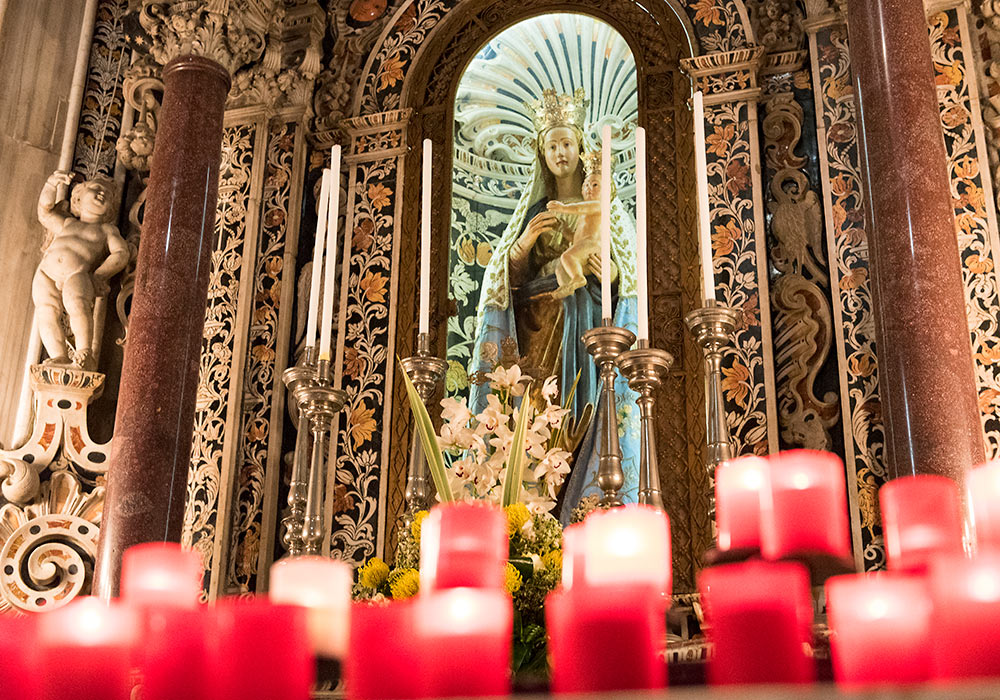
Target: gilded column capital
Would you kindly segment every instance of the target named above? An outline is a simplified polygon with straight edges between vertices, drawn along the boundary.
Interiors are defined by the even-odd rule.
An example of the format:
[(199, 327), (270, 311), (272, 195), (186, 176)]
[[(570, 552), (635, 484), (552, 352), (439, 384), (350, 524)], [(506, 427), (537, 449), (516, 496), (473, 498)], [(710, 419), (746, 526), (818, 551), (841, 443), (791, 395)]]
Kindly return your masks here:
[(232, 76), (241, 66), (260, 58), (265, 46), (265, 36), (274, 8), (274, 0), (180, 0), (156, 1), (144, 0), (138, 15), (139, 22), (146, 35), (137, 40), (140, 45), (147, 44), (148, 51), (155, 61), (163, 65), (181, 56), (198, 56), (217, 62)]
[(680, 60), (681, 66), (694, 80), (695, 88), (704, 92), (704, 105), (708, 105), (744, 101), (757, 101), (761, 91), (758, 81), (758, 74), (764, 52), (763, 47), (753, 46), (730, 51), (713, 53)]
[[(366, 161), (399, 155), (406, 152), (406, 129), (413, 114), (413, 109), (405, 108), (341, 120), (341, 127), (350, 141), (349, 160)], [(322, 146), (328, 145), (320, 142)]]

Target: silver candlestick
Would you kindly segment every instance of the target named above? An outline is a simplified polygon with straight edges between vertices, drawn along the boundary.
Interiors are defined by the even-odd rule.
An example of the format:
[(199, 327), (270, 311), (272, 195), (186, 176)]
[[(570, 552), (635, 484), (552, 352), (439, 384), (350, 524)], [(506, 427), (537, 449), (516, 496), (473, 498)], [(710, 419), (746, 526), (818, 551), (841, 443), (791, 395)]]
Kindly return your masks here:
[(731, 343), (739, 314), (738, 310), (710, 301), (706, 305), (687, 314), (685, 322), (704, 353), (706, 365), (705, 386), (706, 414), (706, 447), (705, 464), (710, 477), (710, 514), (714, 523), (715, 510), (714, 487), (715, 470), (719, 464), (734, 457), (733, 443), (726, 422), (726, 414), (723, 396), (721, 367), (724, 349)]
[(639, 394), (636, 402), (640, 409), (641, 424), (638, 502), (664, 511), (658, 468), (655, 422), (655, 402), (654, 391), (658, 388), (674, 362), (673, 356), (666, 351), (650, 347), (647, 340), (640, 340), (636, 348), (624, 352), (618, 357), (617, 364), (619, 369), (628, 380), (629, 386)]
[[(420, 333), (417, 340), (417, 351), (415, 355), (400, 360), (403, 369), (409, 377), (425, 406), (432, 400), (446, 373), (448, 365), (445, 360), (431, 355), (429, 333)], [(428, 509), (431, 505), (434, 494), (432, 484), (429, 478), (426, 460), (417, 431), (413, 429), (411, 437), (409, 468), (405, 492), (407, 507), (403, 517), (404, 524), (408, 526), (417, 512)]]
[(616, 361), (621, 354), (630, 348), (635, 341), (635, 335), (629, 330), (611, 325), (611, 320), (606, 318), (601, 325), (585, 332), (581, 338), (587, 351), (594, 359), (598, 367), (603, 384), (601, 398), (604, 422), (599, 450), (598, 483), (604, 494), (599, 503), (606, 508), (623, 505), (620, 492), (624, 484), (624, 475), (618, 433), (615, 382), (617, 376)]
[(327, 435), (331, 430), (333, 418), (344, 406), (347, 396), (346, 392), (331, 387), (330, 360), (320, 359), (317, 363), (313, 381), (301, 384), (295, 388), (295, 399), (303, 409), (308, 419), (312, 440), (312, 449), (303, 524), (301, 532), (304, 553), (308, 555), (318, 555), (324, 538), (323, 525), (323, 504), (325, 493), (325, 457), (327, 453)]
[(309, 458), (310, 440), (309, 419), (296, 391), (297, 387), (309, 384), (315, 380), (316, 372), (314, 347), (307, 345), (303, 364), (287, 368), (281, 376), (286, 387), (288, 395), (296, 407), (297, 431), (292, 470), (287, 501), (291, 511), (282, 521), (282, 540), (290, 556), (298, 556), (302, 554), (303, 546), (302, 534), (305, 515), (305, 506), (307, 498), (307, 462)]

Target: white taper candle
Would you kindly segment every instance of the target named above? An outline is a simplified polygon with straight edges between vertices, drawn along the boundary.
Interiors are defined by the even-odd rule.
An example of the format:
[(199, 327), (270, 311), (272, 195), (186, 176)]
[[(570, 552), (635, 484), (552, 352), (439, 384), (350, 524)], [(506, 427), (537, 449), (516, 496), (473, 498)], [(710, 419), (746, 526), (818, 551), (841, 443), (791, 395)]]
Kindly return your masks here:
[(646, 176), (646, 133), (644, 128), (637, 126), (636, 133), (636, 214), (637, 248), (636, 258), (637, 270), (638, 301), (637, 338), (641, 340), (649, 340), (648, 282), (647, 271), (647, 199)]
[(319, 358), (327, 361), (331, 360), (331, 339), (333, 316), (333, 305), (337, 251), (337, 241), (339, 210), (339, 186), (341, 162), (341, 145), (335, 145), (332, 151), (332, 162), (330, 174), (330, 204), (328, 210), (327, 241), (326, 246), (322, 322), (320, 332), (320, 343)]
[(605, 125), (602, 129), (601, 186), (601, 254), (602, 319), (612, 319), (611, 291), (611, 248), (610, 244), (611, 232), (611, 125)]
[(322, 174), (316, 231), (311, 271), (311, 278), (306, 335), (306, 346), (315, 348), (317, 335), (317, 325), (320, 301), (320, 285), (322, 277), (322, 262), (327, 220), (327, 214), (329, 195), (329, 179), (326, 168)]
[(431, 226), (432, 152), (432, 141), (426, 138), (423, 142), (422, 173), (421, 238), (419, 318), (418, 332), (424, 334), (429, 332), (430, 278)]
[(694, 142), (698, 203), (699, 245), (701, 262), (703, 294), (706, 302), (715, 301), (715, 285), (711, 236), (709, 193), (708, 187), (704, 117), (703, 93), (699, 90), (693, 95)]

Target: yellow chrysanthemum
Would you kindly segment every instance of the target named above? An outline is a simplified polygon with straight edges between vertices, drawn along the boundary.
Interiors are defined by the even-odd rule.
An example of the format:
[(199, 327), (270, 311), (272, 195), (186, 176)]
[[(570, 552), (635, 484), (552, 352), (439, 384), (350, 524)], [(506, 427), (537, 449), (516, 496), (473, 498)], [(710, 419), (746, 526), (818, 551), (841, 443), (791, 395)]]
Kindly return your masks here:
[(359, 582), (364, 586), (370, 588), (377, 589), (387, 580), (389, 573), (389, 566), (378, 557), (374, 557), (359, 569)]
[(403, 569), (395, 572), (391, 578), (390, 583), (390, 589), (393, 599), (399, 600), (413, 597), (419, 590), (419, 572), (415, 569)]
[(505, 567), (504, 588), (509, 595), (512, 595), (519, 591), (522, 585), (523, 580), (520, 573), (511, 563), (507, 562)]
[(530, 513), (527, 508), (523, 503), (515, 503), (505, 508), (508, 522), (508, 534), (512, 536), (522, 528), (523, 526), (531, 517)]
[(414, 518), (411, 524), (411, 533), (416, 543), (420, 543), (421, 529), (423, 520), (428, 516), (428, 510), (421, 510), (414, 515)]
[(560, 571), (562, 567), (562, 555), (561, 550), (555, 549), (545, 554), (542, 558), (542, 562), (545, 568), (550, 571)]

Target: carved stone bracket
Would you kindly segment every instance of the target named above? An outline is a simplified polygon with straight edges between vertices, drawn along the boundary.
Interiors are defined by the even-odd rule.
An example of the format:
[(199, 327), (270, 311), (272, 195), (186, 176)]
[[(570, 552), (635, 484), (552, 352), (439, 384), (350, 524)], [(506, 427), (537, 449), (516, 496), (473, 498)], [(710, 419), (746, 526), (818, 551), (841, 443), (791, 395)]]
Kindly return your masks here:
[(274, 0), (172, 0), (165, 2), (144, 1), (139, 12), (139, 22), (146, 35), (138, 43), (148, 43), (149, 54), (161, 65), (181, 56), (194, 55), (210, 59), (218, 63), (232, 75), (241, 67), (260, 58), (265, 46), (265, 34), (274, 10)]
[(738, 101), (757, 101), (761, 91), (758, 81), (758, 75), (764, 50), (759, 46), (730, 51), (713, 53), (680, 60), (681, 66), (694, 80), (695, 88), (705, 92), (704, 102), (705, 106)]
[(31, 436), (25, 444), (15, 449), (0, 451), (0, 486), (5, 499), (13, 503), (26, 504), (38, 495), (39, 473), (54, 463), (67, 462), (95, 474), (107, 472), (110, 444), (98, 444), (89, 435), (87, 424), (87, 407), (102, 393), (105, 376), (100, 373), (65, 367), (36, 365), (31, 368), (31, 383), (35, 404), (35, 416)]
[(836, 24), (846, 23), (846, 0), (805, 0), (806, 18), (802, 24), (804, 31), (808, 34), (817, 32), (824, 27)]
[(314, 83), (321, 67), (322, 41), (325, 30), (325, 13), (316, 0), (298, 0), (278, 9), (272, 16), (267, 33), (267, 45), (260, 63), (236, 72), (227, 105), (229, 109), (261, 103), (275, 109), (298, 104), (311, 111)]
[(342, 127), (351, 142), (350, 155), (346, 160), (357, 162), (384, 158), (406, 153), (405, 131), (414, 111), (409, 108), (400, 110), (396, 110), (347, 119), (342, 122)]

